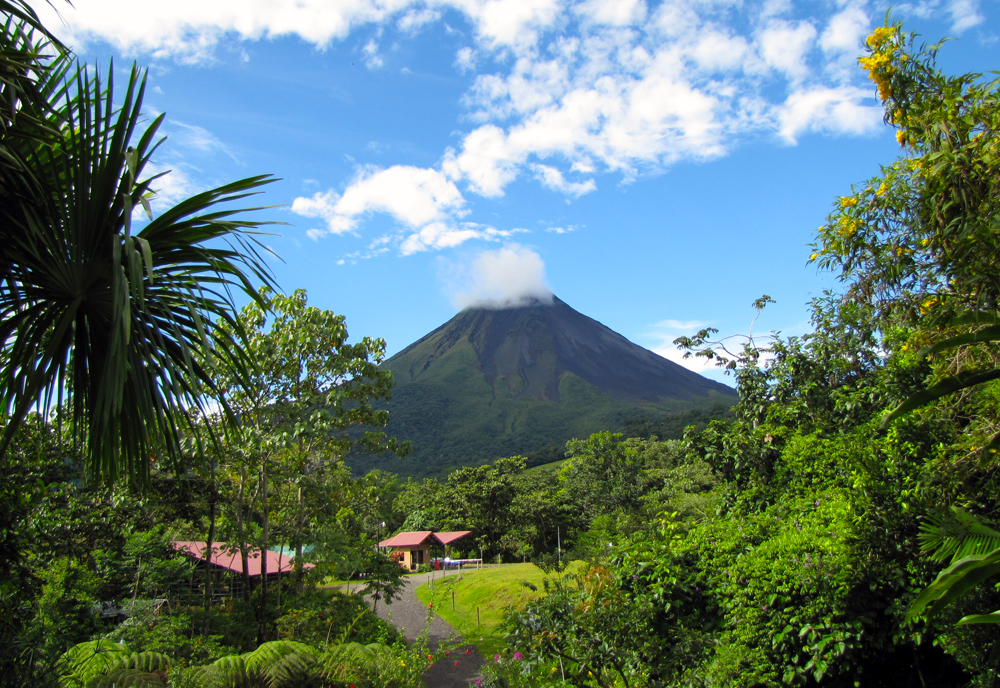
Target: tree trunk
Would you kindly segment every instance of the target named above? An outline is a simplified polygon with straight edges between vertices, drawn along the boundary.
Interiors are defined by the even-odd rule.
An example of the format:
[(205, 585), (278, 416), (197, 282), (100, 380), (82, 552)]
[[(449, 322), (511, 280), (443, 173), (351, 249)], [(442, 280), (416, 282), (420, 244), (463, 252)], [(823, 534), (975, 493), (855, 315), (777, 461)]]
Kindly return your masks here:
[[(213, 550), (216, 522), (216, 516), (217, 498), (215, 480), (215, 464), (213, 460), (212, 464), (211, 475), (209, 512), (210, 520), (206, 546), (206, 558), (207, 566), (206, 570), (204, 608), (207, 613), (210, 609), (212, 600), (213, 587), (213, 573), (212, 568)], [(204, 635), (208, 635), (208, 619), (206, 615)]]
[(266, 613), (268, 597), (268, 576), (267, 557), (269, 538), (269, 527), (268, 498), (265, 467), (265, 463), (262, 459), (260, 474), (262, 519), (262, 540), (260, 552), (261, 562), (261, 583), (260, 612), (258, 616), (258, 643), (266, 642)]
[(248, 549), (246, 539), (246, 530), (243, 509), (245, 494), (246, 473), (245, 468), (241, 464), (240, 469), (240, 487), (238, 492), (237, 507), (237, 521), (242, 569), (243, 591), (243, 599), (248, 603), (251, 599), (251, 583), (248, 566), (249, 562)]
[(296, 593), (301, 594), (304, 589), (304, 570), (302, 558), (302, 542), (304, 522), (304, 499), (301, 484), (298, 489), (298, 518), (296, 544), (295, 565), (295, 571), (296, 581), (295, 585)]
[(280, 610), (281, 602), (281, 597), (282, 585), (281, 587), (282, 564), (284, 548), (284, 542), (282, 541), (280, 545), (277, 575), (276, 580), (276, 605)]

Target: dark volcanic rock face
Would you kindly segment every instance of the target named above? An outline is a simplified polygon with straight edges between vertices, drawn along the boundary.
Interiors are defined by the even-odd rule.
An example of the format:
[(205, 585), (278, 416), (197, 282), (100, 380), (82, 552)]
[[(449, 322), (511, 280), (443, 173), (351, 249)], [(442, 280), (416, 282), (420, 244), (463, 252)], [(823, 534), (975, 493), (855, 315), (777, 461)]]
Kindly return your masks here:
[[(470, 308), (393, 357), (386, 365), (398, 375), (407, 375), (414, 381), (461, 340), (468, 340), (477, 356), (479, 369), (491, 386), (504, 381), (515, 397), (529, 397), (540, 400), (559, 401), (559, 386), (563, 373), (570, 372), (618, 400), (631, 403), (656, 402), (666, 399), (687, 400), (713, 392), (735, 398), (735, 392), (726, 386), (707, 379), (633, 343), (597, 321), (576, 311), (554, 296), (551, 304), (536, 303), (532, 305), (499, 309)], [(398, 364), (404, 361), (412, 363), (403, 370)]]

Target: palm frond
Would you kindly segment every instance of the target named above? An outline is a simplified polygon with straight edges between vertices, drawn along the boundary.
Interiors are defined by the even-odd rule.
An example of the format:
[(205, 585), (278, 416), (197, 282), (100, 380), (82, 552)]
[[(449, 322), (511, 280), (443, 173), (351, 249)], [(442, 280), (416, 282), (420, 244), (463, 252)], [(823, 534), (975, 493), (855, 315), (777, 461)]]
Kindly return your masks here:
[(947, 513), (928, 516), (926, 521), (921, 524), (918, 538), (924, 552), (928, 553), (933, 561), (954, 563), (960, 559), (974, 555), (983, 555), (1000, 548), (1000, 532), (981, 523), (978, 519), (959, 508), (953, 506)]
[(972, 555), (958, 560), (942, 571), (931, 585), (924, 589), (914, 601), (907, 613), (906, 620), (911, 621), (919, 617), (932, 618), (959, 597), (993, 576), (1000, 574), (1000, 548), (986, 554)]
[(964, 389), (1000, 378), (1000, 368), (969, 370), (945, 378), (926, 390), (913, 394), (882, 419), (881, 427), (885, 428), (894, 420), (916, 409), (926, 405), (938, 399)]
[(151, 453), (162, 453), (177, 459), (178, 427), (193, 426), (188, 412), (201, 407), (205, 391), (216, 391), (213, 367), (224, 366), (236, 380), (246, 379), (251, 366), (241, 345), (246, 336), (235, 322), (235, 292), (259, 300), (256, 283), (273, 283), (256, 230), (265, 223), (239, 219), (239, 214), (260, 208), (237, 209), (232, 206), (274, 179), (262, 174), (195, 195), (169, 209), (133, 235), (131, 213), (151, 190), (156, 177), (143, 178), (143, 171), (158, 145), (156, 135), (163, 115), (139, 131), (146, 76), (133, 66), (120, 108), (113, 102), (112, 66), (106, 83), (79, 66), (71, 75), (45, 81), (46, 94), (64, 104), (59, 115), (60, 142), (52, 147), (24, 139), (20, 152), (42, 180), (45, 194), (10, 211), (5, 252), (7, 277), (0, 285), (0, 406), (11, 418), (2, 438), (2, 450), (29, 409), (38, 405), (43, 412), (62, 406), (64, 395), (71, 403), (73, 426), (88, 446), (88, 473), (94, 478), (110, 483), (122, 478), (142, 484), (147, 480)]

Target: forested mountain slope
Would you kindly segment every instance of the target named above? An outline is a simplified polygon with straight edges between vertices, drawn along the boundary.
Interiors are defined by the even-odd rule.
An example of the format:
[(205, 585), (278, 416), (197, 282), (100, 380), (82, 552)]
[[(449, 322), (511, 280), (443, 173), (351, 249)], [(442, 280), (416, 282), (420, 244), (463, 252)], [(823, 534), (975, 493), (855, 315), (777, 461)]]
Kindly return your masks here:
[(553, 296), (550, 302), (534, 301), (524, 306), (501, 308), (469, 308), (388, 360), (383, 366), (394, 373), (393, 397), (387, 407), (390, 413), (389, 434), (413, 441), (414, 453), (404, 461), (355, 457), (352, 465), (362, 470), (378, 467), (405, 475), (437, 475), (461, 465), (475, 465), (504, 456), (530, 453), (549, 447), (562, 447), (568, 439), (623, 426), (624, 421), (637, 416), (659, 416), (722, 403), (728, 406), (736, 401), (736, 393), (729, 387), (707, 379), (633, 343)]

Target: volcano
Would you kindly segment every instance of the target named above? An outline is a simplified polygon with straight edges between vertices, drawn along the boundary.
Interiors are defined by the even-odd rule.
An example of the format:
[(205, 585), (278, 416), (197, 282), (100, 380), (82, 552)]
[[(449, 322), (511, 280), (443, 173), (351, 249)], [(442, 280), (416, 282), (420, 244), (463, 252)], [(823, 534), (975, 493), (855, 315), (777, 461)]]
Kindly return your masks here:
[(394, 373), (393, 397), (387, 406), (390, 416), (389, 434), (413, 442), (414, 452), (404, 460), (358, 456), (348, 460), (356, 470), (376, 467), (403, 475), (440, 476), (457, 467), (485, 463), (504, 456), (530, 453), (549, 447), (562, 447), (570, 437), (584, 438), (599, 430), (615, 430), (629, 417), (675, 413), (721, 403), (728, 406), (736, 402), (736, 391), (688, 370), (636, 344), (553, 296), (551, 301), (534, 300), (523, 305), (501, 308), (469, 308), (387, 360), (383, 365)]

